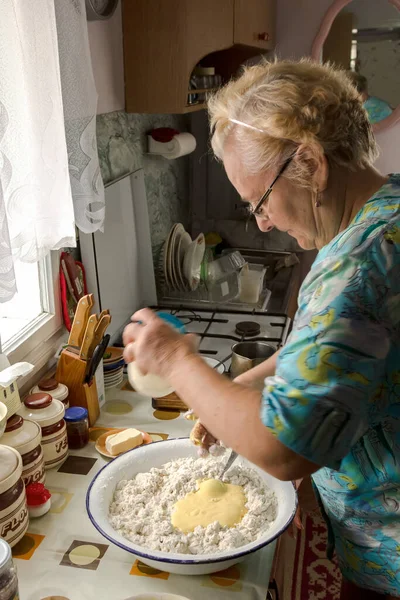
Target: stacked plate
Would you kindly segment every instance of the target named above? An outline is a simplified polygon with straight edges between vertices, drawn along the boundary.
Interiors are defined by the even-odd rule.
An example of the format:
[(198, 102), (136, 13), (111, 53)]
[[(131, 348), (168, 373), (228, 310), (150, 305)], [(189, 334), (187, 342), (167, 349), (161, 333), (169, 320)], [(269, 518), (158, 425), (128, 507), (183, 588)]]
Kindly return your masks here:
[(200, 282), (201, 266), (205, 250), (205, 239), (202, 233), (194, 240), (189, 235), (182, 224), (176, 223), (172, 228), (169, 234), (163, 250), (162, 259), (162, 271), (166, 286), (169, 290), (183, 291), (196, 290)]
[(123, 354), (123, 349), (116, 347), (107, 347), (103, 360), (104, 382), (105, 389), (115, 387), (121, 384), (123, 380), (124, 363)]

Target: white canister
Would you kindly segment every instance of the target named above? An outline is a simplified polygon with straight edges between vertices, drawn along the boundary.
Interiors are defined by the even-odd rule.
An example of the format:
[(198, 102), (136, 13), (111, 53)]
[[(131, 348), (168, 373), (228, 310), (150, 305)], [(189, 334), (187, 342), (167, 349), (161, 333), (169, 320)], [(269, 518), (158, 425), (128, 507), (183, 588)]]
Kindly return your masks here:
[(44, 457), (45, 469), (57, 468), (65, 461), (68, 455), (68, 445), (66, 428), (66, 424), (64, 419), (65, 409), (61, 401), (54, 399), (48, 394), (44, 392), (28, 395), (24, 401), (24, 406), (18, 413), (25, 419), (33, 420), (40, 425), (42, 432), (42, 445)]
[(61, 401), (64, 405), (65, 409), (69, 408), (69, 399), (68, 401), (69, 391), (67, 386), (61, 383), (58, 383), (56, 379), (52, 378), (42, 380), (35, 386), (31, 389), (30, 394), (45, 392), (50, 395), (55, 399)]
[(25, 487), (22, 478), (22, 459), (19, 453), (14, 449), (8, 446), (0, 445), (0, 536), (12, 547), (17, 544), (24, 535), (29, 525), (29, 518), (26, 500)]
[(44, 483), (45, 479), (44, 458), (41, 443), (42, 435), (40, 426), (35, 422), (27, 419), (23, 419), (20, 415), (15, 415), (7, 421), (5, 432), (1, 440), (4, 445), (10, 446), (17, 450), (21, 456), (23, 465), (22, 478), (26, 486), (32, 483)]

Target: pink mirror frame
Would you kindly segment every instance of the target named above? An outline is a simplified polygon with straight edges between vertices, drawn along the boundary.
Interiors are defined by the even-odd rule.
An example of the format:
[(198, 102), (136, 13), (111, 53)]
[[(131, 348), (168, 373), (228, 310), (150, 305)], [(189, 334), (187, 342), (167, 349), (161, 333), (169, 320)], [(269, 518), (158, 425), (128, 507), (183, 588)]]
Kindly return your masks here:
[[(332, 4), (328, 9), (323, 19), (319, 30), (315, 38), (312, 46), (311, 55), (312, 59), (318, 62), (321, 61), (323, 46), (331, 28), (332, 24), (339, 13), (346, 5), (350, 4), (354, 0), (334, 0)], [(373, 129), (375, 133), (381, 132), (390, 128), (400, 121), (400, 103), (394, 110), (391, 115), (379, 122), (373, 125)], [(391, 4), (400, 11), (400, 0), (388, 0), (390, 4)]]

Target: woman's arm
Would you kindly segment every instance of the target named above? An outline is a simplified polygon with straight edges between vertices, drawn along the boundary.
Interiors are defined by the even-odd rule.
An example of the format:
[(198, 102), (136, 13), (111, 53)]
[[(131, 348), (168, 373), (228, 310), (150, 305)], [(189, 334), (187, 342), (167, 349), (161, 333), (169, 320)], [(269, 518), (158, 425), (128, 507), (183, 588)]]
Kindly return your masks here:
[(136, 360), (140, 369), (154, 373), (167, 378), (177, 393), (190, 408), (192, 408), (203, 424), (215, 437), (272, 475), (282, 480), (293, 480), (315, 472), (319, 467), (298, 455), (280, 442), (262, 422), (260, 414), (261, 404), (261, 393), (232, 382), (209, 367), (198, 355), (194, 354), (190, 341), (190, 336), (179, 335), (147, 309), (137, 312), (134, 318), (142, 323), (130, 325), (124, 332), (125, 358), (128, 362)]
[(235, 378), (235, 383), (247, 386), (253, 387), (258, 390), (262, 391), (264, 387), (264, 379), (275, 374), (277, 360), (280, 350), (274, 352), (276, 353), (259, 365)]

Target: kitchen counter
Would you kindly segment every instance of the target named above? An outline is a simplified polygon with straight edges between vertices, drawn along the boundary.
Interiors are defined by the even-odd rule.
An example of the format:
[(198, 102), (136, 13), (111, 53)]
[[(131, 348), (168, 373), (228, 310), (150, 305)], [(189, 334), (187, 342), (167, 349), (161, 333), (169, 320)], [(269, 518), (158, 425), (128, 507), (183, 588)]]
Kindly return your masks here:
[(202, 600), (205, 595), (211, 600), (222, 600), (235, 597), (235, 593), (240, 600), (265, 600), (275, 547), (275, 543), (252, 555), (245, 561), (219, 574), (192, 577), (174, 575), (151, 569), (139, 561), (132, 555), (111, 544), (97, 532), (88, 519), (85, 507), (86, 491), (93, 477), (108, 462), (95, 450), (95, 440), (109, 428), (134, 427), (149, 432), (154, 440), (188, 436), (193, 423), (187, 420), (178, 412), (154, 411), (150, 400), (133, 392), (126, 380), (121, 387), (108, 390), (98, 423), (91, 431), (91, 442), (81, 451), (71, 451), (68, 460), (57, 470), (47, 471), (46, 485), (52, 493), (52, 507), (50, 512), (42, 518), (31, 520), (28, 532), (12, 551), (18, 571), (19, 587), (21, 600), (41, 600), (59, 596), (61, 600), (124, 600), (136, 594), (166, 592), (187, 597), (191, 600)]

